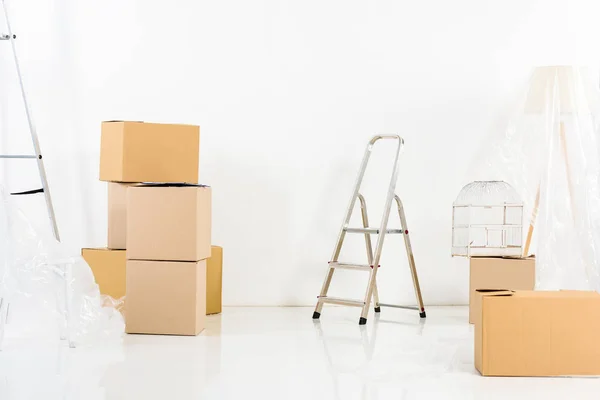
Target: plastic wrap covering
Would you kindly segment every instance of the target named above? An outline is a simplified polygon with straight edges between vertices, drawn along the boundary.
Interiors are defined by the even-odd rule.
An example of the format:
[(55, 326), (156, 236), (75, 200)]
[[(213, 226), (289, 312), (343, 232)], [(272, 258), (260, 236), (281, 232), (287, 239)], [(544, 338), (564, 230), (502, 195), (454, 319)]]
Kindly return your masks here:
[(522, 234), (523, 206), (520, 198), (516, 191), (508, 183), (500, 181), (476, 181), (465, 186), (459, 194), (453, 205), (453, 236), (452, 255), (469, 257), (474, 256), (514, 256), (519, 257), (522, 253)]
[(506, 131), (492, 145), (491, 151), (487, 152), (485, 168), (478, 168), (479, 178), (488, 179), (501, 179), (511, 184), (522, 197), (524, 205), (524, 253), (536, 255), (537, 289), (600, 289), (599, 269), (600, 229), (600, 195), (599, 186), (600, 164), (598, 142), (598, 124), (600, 98), (595, 80), (588, 70), (576, 67), (562, 66), (558, 67), (540, 67), (535, 69), (524, 94), (508, 124)]
[(21, 211), (16, 208), (3, 188), (0, 188), (2, 203), (0, 209), (0, 346), (4, 336), (26, 341), (36, 339), (67, 339), (71, 347), (82, 344), (90, 344), (112, 338), (117, 339), (121, 338), (124, 331), (124, 319), (119, 311), (120, 301), (100, 294), (89, 266), (78, 256), (74, 257), (67, 254), (63, 245), (50, 237), (45, 237), (37, 232)]

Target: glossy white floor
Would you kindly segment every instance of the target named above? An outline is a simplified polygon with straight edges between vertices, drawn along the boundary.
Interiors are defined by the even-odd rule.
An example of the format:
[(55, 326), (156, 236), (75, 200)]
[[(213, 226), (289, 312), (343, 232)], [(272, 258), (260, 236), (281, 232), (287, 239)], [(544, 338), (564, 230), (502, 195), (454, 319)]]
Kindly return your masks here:
[(226, 308), (221, 316), (210, 317), (206, 331), (198, 337), (175, 337), (132, 335), (124, 337), (123, 344), (92, 348), (41, 347), (23, 348), (19, 343), (7, 343), (7, 347), (0, 355), (0, 400), (40, 399), (50, 400), (141, 399), (147, 400), (184, 399), (392, 399), (396, 400), (429, 399), (598, 399), (600, 395), (600, 379), (548, 378), (483, 378), (473, 369), (473, 327), (467, 324), (467, 307), (429, 307), (427, 321), (421, 321), (415, 312), (385, 309), (379, 318), (372, 317), (364, 328), (357, 325), (357, 309), (337, 307), (325, 308), (320, 322), (313, 323), (310, 308)]

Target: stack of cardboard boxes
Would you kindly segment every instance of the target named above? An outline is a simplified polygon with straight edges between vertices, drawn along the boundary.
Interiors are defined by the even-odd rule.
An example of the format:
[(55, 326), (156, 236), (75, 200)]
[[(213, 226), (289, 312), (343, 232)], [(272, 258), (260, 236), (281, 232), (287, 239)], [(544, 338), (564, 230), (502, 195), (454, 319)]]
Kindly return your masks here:
[(205, 314), (221, 313), (222, 248), (211, 245), (211, 188), (198, 184), (199, 144), (199, 127), (186, 125), (156, 124), (137, 122), (112, 121), (102, 123), (100, 167), (100, 180), (108, 181), (108, 249), (83, 249), (81, 253), (90, 266), (102, 293), (117, 298), (126, 297), (125, 306), (126, 332), (132, 333), (196, 335), (204, 328)]
[(469, 322), (475, 325), (475, 366), (483, 376), (553, 376), (576, 375), (600, 375), (600, 293), (584, 291), (534, 291), (536, 262), (534, 257), (518, 258), (472, 257), (470, 261), (470, 303)]

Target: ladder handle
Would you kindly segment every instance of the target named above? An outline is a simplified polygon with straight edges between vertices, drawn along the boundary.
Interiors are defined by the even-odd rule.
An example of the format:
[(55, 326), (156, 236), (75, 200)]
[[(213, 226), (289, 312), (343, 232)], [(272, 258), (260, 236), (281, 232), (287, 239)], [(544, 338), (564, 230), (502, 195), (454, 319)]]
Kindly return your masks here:
[[(394, 173), (393, 180), (397, 179), (398, 169), (398, 160), (404, 144), (404, 140), (398, 135), (375, 135), (370, 140), (365, 150), (356, 181), (355, 182), (351, 199), (347, 209), (343, 224), (339, 234), (336, 247), (330, 259), (332, 261), (337, 261), (341, 250), (341, 245), (344, 239), (345, 233), (345, 229), (348, 225), (357, 199), (359, 195), (360, 188), (372, 151), (373, 145), (378, 141), (384, 139), (397, 140), (398, 142), (394, 164)], [(395, 188), (395, 184), (392, 190), (392, 195)], [(388, 206), (388, 209), (391, 205), (391, 201)]]
[(398, 135), (375, 135), (369, 142), (369, 146), (373, 145), (379, 140), (385, 139), (398, 140), (400, 144), (400, 146), (404, 146), (404, 142), (403, 138)]

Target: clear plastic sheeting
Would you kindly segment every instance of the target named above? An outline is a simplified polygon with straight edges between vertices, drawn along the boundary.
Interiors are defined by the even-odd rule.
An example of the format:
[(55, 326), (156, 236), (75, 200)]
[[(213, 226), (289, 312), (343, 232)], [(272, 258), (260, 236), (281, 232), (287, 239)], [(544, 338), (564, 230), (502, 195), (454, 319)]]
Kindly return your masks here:
[(522, 253), (522, 235), (523, 205), (517, 191), (507, 183), (502, 181), (475, 181), (463, 187), (453, 205), (453, 220), (452, 255), (465, 257), (484, 256), (506, 256), (519, 257)]
[(108, 339), (120, 339), (124, 331), (124, 320), (118, 309), (122, 301), (101, 295), (90, 268), (81, 257), (68, 255), (63, 245), (52, 238), (42, 236), (14, 205), (10, 196), (0, 187), (0, 263), (0, 347), (4, 339), (15, 337), (22, 341), (46, 339), (54, 340), (66, 339), (71, 347), (83, 344), (90, 344)]
[(600, 164), (598, 136), (598, 123), (600, 99), (597, 82), (587, 69), (568, 66), (539, 67), (534, 70), (527, 88), (512, 117), (503, 135), (488, 148), (485, 168), (477, 168), (478, 178), (503, 180), (511, 184), (522, 197), (524, 205), (524, 254), (536, 254), (537, 289), (571, 289), (600, 290), (600, 180)]

